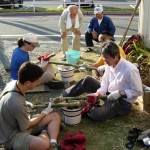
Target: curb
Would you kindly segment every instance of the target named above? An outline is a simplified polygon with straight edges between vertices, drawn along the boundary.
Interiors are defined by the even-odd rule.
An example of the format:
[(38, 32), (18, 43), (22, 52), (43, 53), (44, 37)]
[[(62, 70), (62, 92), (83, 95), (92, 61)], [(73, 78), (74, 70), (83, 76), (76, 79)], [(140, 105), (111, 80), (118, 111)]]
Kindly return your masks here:
[[(63, 13), (61, 12), (10, 12), (12, 13), (8, 12), (10, 13), (0, 13), (0, 16), (40, 16), (41, 14), (41, 16), (56, 15), (60, 15)], [(111, 11), (103, 13), (106, 15), (128, 15), (129, 16), (133, 14), (130, 12), (128, 13), (127, 11), (126, 13), (122, 12), (116, 12)], [(82, 13), (84, 14), (82, 15), (94, 15), (93, 12), (87, 11)], [(137, 11), (136, 15), (140, 14), (138, 12)]]

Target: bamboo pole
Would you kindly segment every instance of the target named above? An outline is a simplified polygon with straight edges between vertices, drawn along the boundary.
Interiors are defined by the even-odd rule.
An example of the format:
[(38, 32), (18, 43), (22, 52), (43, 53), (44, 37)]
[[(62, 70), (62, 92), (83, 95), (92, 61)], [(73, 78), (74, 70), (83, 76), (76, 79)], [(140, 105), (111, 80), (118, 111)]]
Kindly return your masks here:
[[(50, 64), (62, 65), (67, 66), (71, 66), (77, 68), (83, 67), (81, 65), (77, 65), (64, 63), (57, 62), (49, 61)], [(84, 67), (85, 69), (92, 70), (97, 70), (97, 68), (91, 67)]]
[(122, 46), (125, 39), (130, 26), (133, 19), (138, 8), (141, 2), (141, 0), (138, 0), (138, 1), (133, 12), (130, 20), (126, 30), (119, 44), (119, 46), (123, 47)]
[[(77, 68), (83, 67), (81, 65), (67, 64), (68, 63), (56, 62), (50, 61), (47, 63), (59, 65), (70, 66)], [(85, 69), (92, 70), (97, 70), (97, 68), (91, 67), (84, 67)], [(48, 57), (50, 58), (54, 57), (56, 54), (54, 54), (56, 53), (52, 54)], [(36, 64), (37, 64), (41, 62), (36, 62)]]
[[(89, 105), (89, 103), (83, 100), (81, 101), (79, 101), (67, 103), (51, 103), (51, 107), (54, 108), (59, 108), (63, 107), (70, 108), (75, 108), (82, 107), (88, 105)], [(46, 103), (44, 104), (35, 105), (34, 104), (33, 109), (42, 108), (46, 108), (47, 107), (49, 103)]]
[[(79, 100), (84, 100), (88, 99), (89, 96), (78, 96), (76, 97), (63, 97), (51, 98), (51, 101), (54, 103), (58, 103), (66, 101)], [(100, 95), (102, 96), (97, 97), (97, 99), (105, 99), (108, 97), (104, 95), (105, 96)]]

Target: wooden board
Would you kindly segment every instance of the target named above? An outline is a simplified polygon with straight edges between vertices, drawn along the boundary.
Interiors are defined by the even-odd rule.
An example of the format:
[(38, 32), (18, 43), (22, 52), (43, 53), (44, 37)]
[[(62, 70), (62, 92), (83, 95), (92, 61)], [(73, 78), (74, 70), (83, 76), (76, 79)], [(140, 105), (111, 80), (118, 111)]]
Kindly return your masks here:
[(49, 92), (50, 90), (48, 86), (43, 84), (42, 84), (40, 85), (39, 85), (33, 89), (28, 91), (27, 93), (31, 93), (42, 92)]

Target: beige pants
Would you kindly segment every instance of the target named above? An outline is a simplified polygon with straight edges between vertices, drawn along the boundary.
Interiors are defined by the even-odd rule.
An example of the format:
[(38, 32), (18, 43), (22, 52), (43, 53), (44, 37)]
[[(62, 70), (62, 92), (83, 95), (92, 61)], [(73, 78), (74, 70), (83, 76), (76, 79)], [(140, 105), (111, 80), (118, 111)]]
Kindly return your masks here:
[(41, 80), (41, 84), (46, 83), (54, 79), (56, 74), (56, 72), (52, 64), (49, 64), (47, 65), (43, 68), (42, 69), (44, 70), (44, 74), (42, 76)]
[[(67, 30), (67, 32), (68, 34), (68, 31), (71, 31), (73, 35), (72, 44), (72, 49), (75, 50), (79, 50), (80, 52), (80, 36), (79, 35), (75, 35), (75, 31), (73, 28), (72, 30)], [(68, 41), (67, 37), (63, 39), (61, 37), (61, 48), (64, 54), (65, 54), (65, 53), (68, 49)]]

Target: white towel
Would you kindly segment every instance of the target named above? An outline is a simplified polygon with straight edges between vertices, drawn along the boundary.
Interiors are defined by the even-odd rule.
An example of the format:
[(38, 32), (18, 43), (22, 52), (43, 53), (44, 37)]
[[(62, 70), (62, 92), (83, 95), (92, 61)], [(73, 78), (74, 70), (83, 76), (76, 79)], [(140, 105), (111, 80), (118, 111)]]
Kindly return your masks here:
[[(70, 17), (70, 13), (68, 13), (66, 23), (66, 29), (70, 29), (72, 26), (71, 18)], [(74, 28), (79, 28), (79, 20), (78, 13), (75, 18), (75, 24)]]

